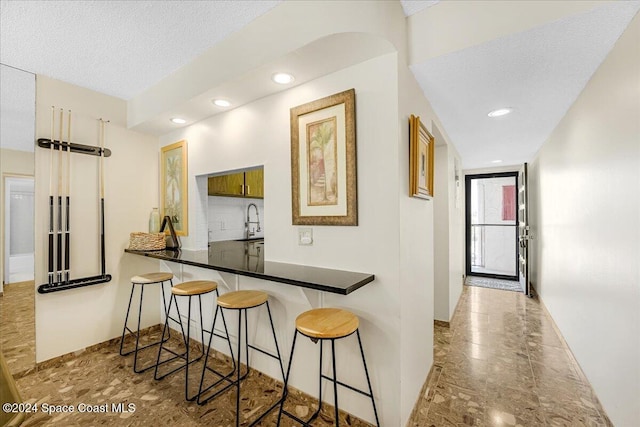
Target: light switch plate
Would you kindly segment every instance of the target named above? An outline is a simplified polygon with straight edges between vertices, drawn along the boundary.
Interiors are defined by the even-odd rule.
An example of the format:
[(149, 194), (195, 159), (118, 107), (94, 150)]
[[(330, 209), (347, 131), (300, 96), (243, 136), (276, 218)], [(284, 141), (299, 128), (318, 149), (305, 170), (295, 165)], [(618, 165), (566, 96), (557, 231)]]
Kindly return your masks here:
[(301, 245), (313, 245), (313, 232), (312, 228), (299, 228), (298, 231), (298, 244)]

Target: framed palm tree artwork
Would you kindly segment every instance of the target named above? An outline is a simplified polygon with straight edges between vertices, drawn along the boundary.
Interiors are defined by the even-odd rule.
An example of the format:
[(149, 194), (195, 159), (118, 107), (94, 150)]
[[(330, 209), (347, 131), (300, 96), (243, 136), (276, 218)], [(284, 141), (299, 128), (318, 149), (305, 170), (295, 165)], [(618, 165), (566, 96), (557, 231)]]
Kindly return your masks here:
[(292, 206), (292, 221), (294, 225), (357, 225), (356, 140), (355, 105), (355, 90), (351, 89), (290, 109), (291, 131)]
[(174, 228), (177, 235), (185, 236), (188, 235), (188, 209), (187, 164), (187, 142), (183, 140), (161, 148), (161, 215), (170, 217)]
[(435, 142), (434, 138), (417, 116), (411, 115), (409, 119), (409, 130), (410, 136), (409, 153), (410, 165), (409, 169), (410, 173), (409, 184), (410, 196), (425, 199), (431, 199), (434, 195), (434, 150)]

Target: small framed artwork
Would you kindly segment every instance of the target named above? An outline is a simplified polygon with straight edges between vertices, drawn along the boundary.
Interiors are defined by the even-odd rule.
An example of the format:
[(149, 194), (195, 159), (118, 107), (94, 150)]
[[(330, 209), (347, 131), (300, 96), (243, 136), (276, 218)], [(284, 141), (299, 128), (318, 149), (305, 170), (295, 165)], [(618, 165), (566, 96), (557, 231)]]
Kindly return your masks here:
[(291, 131), (292, 208), (292, 221), (294, 225), (337, 225), (354, 226), (358, 224), (357, 206), (356, 155), (355, 90), (351, 89), (290, 109)]
[(410, 165), (409, 169), (410, 173), (409, 185), (410, 191), (410, 196), (420, 198), (429, 199), (433, 197), (434, 193), (434, 148), (435, 142), (434, 138), (421, 122), (419, 117), (411, 115), (409, 119), (410, 141)]
[(170, 217), (174, 228), (177, 235), (185, 236), (188, 235), (188, 198), (187, 175), (187, 142), (183, 140), (161, 148), (161, 215)]

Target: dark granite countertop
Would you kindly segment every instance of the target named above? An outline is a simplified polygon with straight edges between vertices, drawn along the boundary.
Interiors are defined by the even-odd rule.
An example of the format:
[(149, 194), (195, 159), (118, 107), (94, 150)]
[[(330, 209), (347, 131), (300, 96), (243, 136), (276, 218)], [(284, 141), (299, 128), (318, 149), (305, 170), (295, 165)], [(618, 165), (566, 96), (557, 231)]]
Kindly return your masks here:
[(126, 249), (125, 252), (133, 254), (205, 268), (228, 272), (312, 289), (346, 295), (374, 280), (375, 276), (371, 274), (268, 261), (264, 261), (264, 243), (262, 239), (247, 241), (227, 241), (210, 243), (208, 250), (193, 251), (189, 250), (174, 251), (170, 250), (154, 251), (138, 251)]

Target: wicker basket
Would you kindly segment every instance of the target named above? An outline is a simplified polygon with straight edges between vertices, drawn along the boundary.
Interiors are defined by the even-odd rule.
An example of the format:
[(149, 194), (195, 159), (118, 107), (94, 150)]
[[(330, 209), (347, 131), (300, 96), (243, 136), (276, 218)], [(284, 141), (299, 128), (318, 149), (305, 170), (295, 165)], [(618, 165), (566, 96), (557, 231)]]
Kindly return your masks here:
[(131, 232), (130, 235), (130, 239), (129, 248), (130, 250), (147, 251), (164, 250), (166, 247), (165, 233), (155, 233), (135, 232)]

